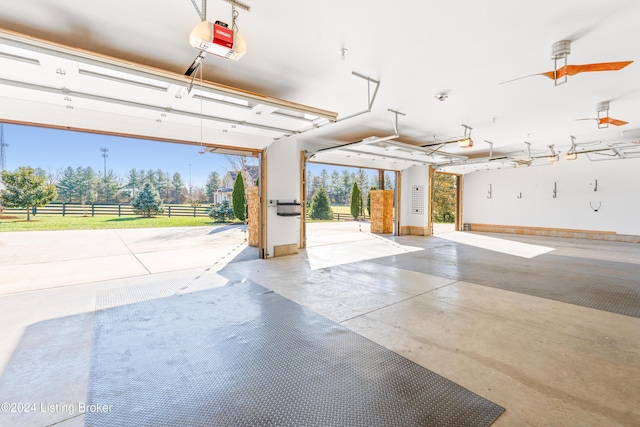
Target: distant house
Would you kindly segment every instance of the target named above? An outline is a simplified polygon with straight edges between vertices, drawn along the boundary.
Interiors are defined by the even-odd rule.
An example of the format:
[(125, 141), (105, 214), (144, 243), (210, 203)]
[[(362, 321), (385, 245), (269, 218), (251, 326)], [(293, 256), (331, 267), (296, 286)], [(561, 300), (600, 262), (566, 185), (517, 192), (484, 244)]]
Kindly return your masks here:
[[(232, 202), (232, 193), (236, 178), (237, 178), (238, 171), (228, 171), (223, 178), (221, 187), (216, 192), (214, 203), (218, 204), (225, 200)], [(254, 186), (257, 179), (258, 179), (260, 171), (259, 166), (251, 165), (245, 166), (246, 172), (244, 176), (245, 180), (245, 187)]]

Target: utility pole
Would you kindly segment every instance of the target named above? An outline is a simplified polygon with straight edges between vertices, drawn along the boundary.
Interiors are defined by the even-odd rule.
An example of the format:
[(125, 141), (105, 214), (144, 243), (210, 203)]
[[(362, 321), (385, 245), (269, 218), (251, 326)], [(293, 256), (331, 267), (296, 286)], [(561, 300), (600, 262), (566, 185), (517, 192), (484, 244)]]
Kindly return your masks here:
[(108, 148), (104, 147), (100, 148), (102, 155), (104, 159), (104, 186), (105, 202), (108, 202), (107, 178), (106, 161), (107, 161), (108, 153)]
[(5, 147), (9, 146), (8, 145), (8, 144), (4, 142), (4, 135), (3, 124), (0, 124), (0, 170), (5, 172), (6, 168), (6, 152)]

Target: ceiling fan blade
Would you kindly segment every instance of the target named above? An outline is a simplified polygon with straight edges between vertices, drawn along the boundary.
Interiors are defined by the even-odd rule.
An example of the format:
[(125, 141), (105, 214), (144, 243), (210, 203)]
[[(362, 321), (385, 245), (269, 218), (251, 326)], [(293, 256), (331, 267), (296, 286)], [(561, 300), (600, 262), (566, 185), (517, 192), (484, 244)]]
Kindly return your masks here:
[(628, 124), (628, 122), (621, 120), (616, 119), (608, 117), (606, 117), (601, 119), (600, 120), (600, 124), (608, 123), (616, 126), (620, 126)]
[(584, 72), (607, 71), (616, 71), (621, 69), (631, 64), (634, 61), (624, 61), (622, 62), (617, 62), (599, 63), (579, 65), (567, 65), (566, 68), (567, 68), (566, 73), (571, 76)]
[[(617, 71), (633, 63), (633, 61), (624, 61), (620, 62), (599, 63), (578, 65), (569, 65), (559, 68), (556, 73), (556, 78), (561, 78), (567, 75), (572, 76), (584, 72), (607, 71)], [(540, 74), (554, 80), (554, 71), (550, 71)]]

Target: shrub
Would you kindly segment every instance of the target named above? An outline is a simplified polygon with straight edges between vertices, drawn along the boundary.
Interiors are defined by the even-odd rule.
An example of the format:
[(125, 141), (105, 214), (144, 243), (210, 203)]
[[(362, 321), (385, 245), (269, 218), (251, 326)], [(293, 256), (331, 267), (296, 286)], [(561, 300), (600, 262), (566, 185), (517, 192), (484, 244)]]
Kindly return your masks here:
[(234, 217), (234, 210), (228, 200), (224, 200), (219, 204), (214, 207), (209, 213), (209, 217), (213, 219), (217, 222), (226, 222)]
[(312, 198), (309, 214), (310, 218), (314, 219), (329, 220), (333, 219), (333, 212), (331, 208), (328, 194), (324, 188), (319, 188), (315, 193)]
[(351, 195), (351, 201), (350, 212), (354, 219), (356, 219), (361, 216), (362, 212), (362, 199), (360, 189), (355, 181), (353, 184)]
[(244, 181), (241, 172), (238, 172), (237, 175), (232, 193), (233, 210), (235, 217), (242, 221), (244, 221), (246, 217), (246, 201)]
[(153, 215), (153, 216), (162, 214), (164, 211), (164, 207), (158, 191), (149, 183), (145, 183), (143, 189), (132, 199), (131, 204), (133, 209), (136, 214), (149, 218)]

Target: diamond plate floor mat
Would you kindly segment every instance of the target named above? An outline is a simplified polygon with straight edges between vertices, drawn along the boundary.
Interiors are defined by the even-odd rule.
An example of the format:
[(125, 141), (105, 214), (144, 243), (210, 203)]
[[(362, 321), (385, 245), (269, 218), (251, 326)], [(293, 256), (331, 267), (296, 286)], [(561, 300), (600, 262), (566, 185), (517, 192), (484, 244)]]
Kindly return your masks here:
[[(640, 267), (636, 264), (557, 255), (550, 253), (527, 259), (434, 238), (429, 241), (442, 243), (434, 247), (425, 247), (424, 251), (410, 253), (392, 257), (374, 259), (370, 261), (378, 264), (435, 275), (567, 303), (615, 313), (640, 318)], [(422, 242), (414, 242), (418, 245)]]
[(98, 293), (91, 368), (87, 403), (106, 410), (85, 413), (85, 426), (138, 426), (489, 426), (505, 409), (464, 388), (261, 286), (247, 282), (199, 292), (177, 283), (172, 291), (170, 283), (144, 288), (122, 288)]

